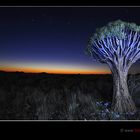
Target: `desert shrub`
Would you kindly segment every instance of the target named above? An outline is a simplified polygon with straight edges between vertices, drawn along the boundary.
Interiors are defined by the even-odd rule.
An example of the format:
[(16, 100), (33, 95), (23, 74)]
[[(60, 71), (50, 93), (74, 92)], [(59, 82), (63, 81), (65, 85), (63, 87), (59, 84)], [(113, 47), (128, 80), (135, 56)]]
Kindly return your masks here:
[(49, 120), (53, 120), (66, 119), (64, 115), (65, 111), (65, 105), (66, 107), (64, 100), (65, 97), (62, 94), (64, 93), (60, 93), (60, 89), (59, 92), (57, 90), (53, 89), (51, 90), (50, 91), (50, 92), (42, 96), (39, 96), (41, 97), (37, 99), (36, 97), (36, 103), (39, 102), (37, 108), (37, 110), (36, 115), (39, 120), (44, 120), (48, 119)]

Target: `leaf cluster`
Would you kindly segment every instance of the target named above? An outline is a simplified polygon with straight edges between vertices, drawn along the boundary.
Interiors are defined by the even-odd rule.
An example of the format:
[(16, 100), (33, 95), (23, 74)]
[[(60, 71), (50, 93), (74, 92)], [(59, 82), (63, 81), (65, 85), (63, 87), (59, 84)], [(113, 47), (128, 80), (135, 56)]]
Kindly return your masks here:
[(119, 39), (124, 39), (126, 37), (126, 33), (123, 31), (126, 29), (138, 32), (140, 32), (140, 26), (139, 26), (134, 23), (125, 22), (121, 20), (115, 20), (117, 21), (109, 22), (106, 26), (100, 27), (102, 28), (97, 28), (95, 33), (94, 34), (91, 38), (92, 40), (96, 40), (94, 39), (100, 40), (104, 38), (117, 37)]

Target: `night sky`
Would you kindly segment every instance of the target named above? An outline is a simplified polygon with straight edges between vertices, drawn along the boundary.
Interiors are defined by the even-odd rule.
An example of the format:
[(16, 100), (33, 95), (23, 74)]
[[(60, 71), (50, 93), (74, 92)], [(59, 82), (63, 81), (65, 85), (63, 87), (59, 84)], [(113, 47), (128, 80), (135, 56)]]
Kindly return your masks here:
[[(130, 22), (134, 22), (140, 26), (140, 7), (0, 7), (0, 70), (13, 71), (36, 72), (61, 73), (79, 73), (83, 74), (96, 73), (110, 73), (109, 67), (105, 64), (101, 64), (93, 62), (89, 56), (85, 55), (84, 51), (86, 47), (88, 39), (95, 30), (95, 29), (103, 26), (107, 24), (108, 22), (120, 19), (126, 21)], [(131, 68), (130, 72), (140, 72), (140, 61), (138, 61)]]

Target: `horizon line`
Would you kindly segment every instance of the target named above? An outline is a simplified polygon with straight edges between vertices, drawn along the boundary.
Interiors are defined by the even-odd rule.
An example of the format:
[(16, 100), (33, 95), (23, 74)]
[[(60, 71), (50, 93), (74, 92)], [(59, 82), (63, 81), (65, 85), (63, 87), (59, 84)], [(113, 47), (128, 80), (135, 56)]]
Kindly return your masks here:
[[(7, 72), (12, 73), (21, 73), (34, 74), (43, 74), (41, 73), (48, 74), (54, 74), (67, 75), (112, 75), (111, 71), (110, 73), (56, 73), (42, 72), (44, 71), (40, 72), (34, 72), (20, 71), (10, 71), (4, 70), (0, 70), (0, 72), (2, 72), (9, 73)], [(140, 73), (128, 73), (128, 75), (131, 74), (140, 74)]]
[(75, 74), (79, 75), (77, 74), (84, 75), (92, 75), (90, 74), (97, 75), (104, 75), (108, 74), (107, 75), (112, 73), (57, 73), (43, 72), (44, 71), (40, 72), (33, 72), (29, 71), (31, 72), (23, 71), (12, 71), (4, 70), (0, 70), (0, 72), (11, 72), (15, 73), (13, 72), (26, 73), (30, 73), (39, 74), (43, 73), (48, 74), (68, 74), (66, 75), (70, 74), (68, 75), (72, 74), (70, 75)]

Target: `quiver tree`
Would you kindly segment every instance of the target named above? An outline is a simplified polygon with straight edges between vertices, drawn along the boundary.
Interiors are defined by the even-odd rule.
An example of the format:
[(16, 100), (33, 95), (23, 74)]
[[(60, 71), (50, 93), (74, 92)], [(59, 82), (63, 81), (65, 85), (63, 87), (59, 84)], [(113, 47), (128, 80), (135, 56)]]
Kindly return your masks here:
[(136, 108), (131, 96), (130, 95), (128, 90), (127, 81), (127, 77), (129, 69), (133, 63), (135, 63), (140, 57), (140, 26), (138, 26), (134, 23), (129, 23), (118, 20), (116, 21), (108, 23), (108, 25), (103, 27), (99, 29), (97, 29), (96, 33), (91, 37), (90, 38), (87, 46), (86, 51), (96, 62), (107, 63), (112, 73), (114, 85), (113, 90), (113, 94), (112, 109), (117, 112), (121, 113), (128, 112), (135, 112)]

